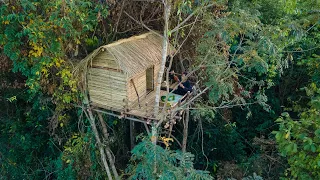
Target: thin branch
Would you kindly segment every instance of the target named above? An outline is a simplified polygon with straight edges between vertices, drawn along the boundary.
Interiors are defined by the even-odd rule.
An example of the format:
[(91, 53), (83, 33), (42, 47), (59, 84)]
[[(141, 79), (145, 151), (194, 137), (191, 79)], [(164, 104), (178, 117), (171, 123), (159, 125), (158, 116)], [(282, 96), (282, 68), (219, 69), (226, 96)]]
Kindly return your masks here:
[(199, 15), (197, 15), (195, 20), (192, 24), (191, 22), (192, 26), (189, 31), (186, 37), (180, 45), (173, 56), (174, 56), (178, 53), (185, 42), (190, 35), (192, 30), (193, 30), (195, 24), (197, 20)]
[(122, 15), (123, 10), (126, 0), (123, 0), (121, 7), (120, 14), (118, 18), (114, 29), (114, 33), (112, 39), (113, 41), (115, 37), (116, 36), (119, 23), (120, 20)]
[(199, 110), (200, 109), (206, 110), (204, 109), (219, 109), (230, 108), (240, 106), (244, 106), (251, 105), (259, 103), (260, 102), (255, 102), (251, 103), (244, 103), (231, 105), (227, 105), (215, 107), (200, 108), (189, 108), (194, 110), (197, 109)]
[(134, 18), (125, 11), (124, 10), (124, 14), (125, 14), (131, 19), (135, 22), (141, 25), (148, 30), (152, 32), (161, 37), (164, 37), (162, 35), (155, 31), (151, 29), (142, 22), (140, 22)]
[(179, 24), (171, 31), (172, 33), (176, 31), (183, 25), (192, 17), (199, 11), (203, 9), (208, 8), (212, 6), (213, 6), (213, 4), (209, 4), (211, 5), (204, 6), (198, 9), (193, 12), (185, 19)]
[(308, 29), (307, 29), (306, 33), (307, 33), (318, 24), (318, 20), (317, 22)]
[(200, 119), (199, 121), (201, 133), (201, 138), (202, 136), (201, 143), (201, 148), (203, 156), (206, 158), (206, 163), (207, 161), (206, 166), (205, 170), (207, 170), (209, 162), (208, 158), (204, 152), (204, 136), (203, 138), (204, 134), (203, 131), (202, 120)]
[(281, 52), (289, 53), (293, 53), (304, 52), (309, 51), (320, 48), (320, 46), (316, 46), (318, 47), (314, 47), (309, 49), (303, 50), (299, 50), (287, 51), (283, 51)]

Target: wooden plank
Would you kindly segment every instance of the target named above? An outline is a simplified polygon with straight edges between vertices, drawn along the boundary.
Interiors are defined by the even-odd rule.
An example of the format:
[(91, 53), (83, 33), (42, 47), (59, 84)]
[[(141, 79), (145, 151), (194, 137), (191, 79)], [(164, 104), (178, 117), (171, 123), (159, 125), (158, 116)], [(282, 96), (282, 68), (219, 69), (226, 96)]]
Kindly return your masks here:
[(110, 106), (119, 106), (123, 107), (125, 105), (124, 102), (119, 99), (120, 100), (106, 99), (99, 96), (96, 97), (90, 97), (90, 100), (93, 102), (100, 102), (98, 103)]
[(96, 66), (107, 67), (116, 69), (120, 69), (119, 65), (115, 62), (116, 61), (106, 59), (104, 60), (100, 59), (102, 60), (97, 59), (93, 59), (93, 61), (92, 66)]
[[(91, 103), (95, 105), (98, 107), (114, 111), (118, 111), (117, 112), (138, 117), (145, 118), (158, 119), (156, 118), (152, 118), (153, 114), (154, 101), (155, 95), (155, 91), (154, 91), (147, 95), (145, 99), (141, 101), (141, 108), (139, 108), (137, 104), (136, 106), (130, 108), (129, 111), (130, 112), (123, 112), (124, 108), (124, 106), (121, 106), (121, 103), (117, 103), (113, 101), (109, 101), (114, 104), (112, 104), (112, 106), (109, 105), (111, 104), (106, 104), (103, 102), (99, 102), (99, 100), (96, 102)], [(166, 91), (161, 91), (160, 95), (165, 95), (166, 93)], [(145, 104), (147, 101), (149, 105), (145, 106)], [(160, 111), (162, 108), (164, 107), (160, 107)], [(177, 118), (179, 117), (174, 117)]]
[(126, 98), (125, 94), (123, 93), (112, 94), (113, 92), (108, 93), (110, 92), (95, 91), (91, 90), (90, 92), (89, 90), (90, 96), (98, 96), (105, 97), (110, 99), (112, 98), (116, 99), (120, 99), (122, 100)]
[(92, 68), (102, 69), (105, 70), (118, 72), (122, 72), (122, 73), (124, 72), (120, 69), (117, 69), (113, 68), (100, 66), (94, 65), (93, 64)]
[(92, 99), (90, 96), (90, 100), (94, 103), (98, 103), (106, 106), (114, 107), (123, 108), (125, 104), (124, 104), (122, 100), (122, 103), (118, 101), (115, 101), (103, 99), (99, 98), (101, 97), (97, 98), (93, 97)]
[(116, 89), (120, 91), (125, 91), (126, 93), (126, 83), (116, 82), (117, 83), (107, 82), (102, 82), (90, 81), (89, 80), (88, 85), (93, 87), (95, 88), (112, 89)]
[(107, 77), (112, 77), (120, 79), (123, 79), (125, 82), (127, 78), (125, 74), (120, 72), (110, 71), (104, 69), (98, 68), (89, 68), (88, 73), (89, 76), (96, 76), (100, 77), (98, 76)]
[(123, 92), (119, 92), (119, 93), (112, 91), (101, 91), (93, 90), (89, 90), (90, 95), (98, 95), (105, 96), (116, 97), (120, 96), (121, 97), (126, 97), (126, 94)]

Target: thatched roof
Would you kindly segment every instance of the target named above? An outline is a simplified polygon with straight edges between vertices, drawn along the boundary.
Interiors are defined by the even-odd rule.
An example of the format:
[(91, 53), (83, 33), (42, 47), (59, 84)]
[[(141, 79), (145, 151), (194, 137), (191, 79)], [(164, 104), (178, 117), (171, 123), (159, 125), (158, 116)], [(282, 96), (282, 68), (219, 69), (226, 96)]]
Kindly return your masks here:
[[(121, 70), (125, 73), (130, 77), (149, 68), (150, 66), (160, 64), (161, 61), (162, 45), (163, 38), (156, 34), (151, 32), (136, 36), (134, 36), (127, 39), (123, 39), (107, 45), (99, 47), (83, 60), (88, 62), (91, 60), (103, 51), (109, 52), (116, 60)], [(173, 47), (167, 49), (172, 51), (173, 51)], [(168, 54), (173, 53), (169, 52)]]

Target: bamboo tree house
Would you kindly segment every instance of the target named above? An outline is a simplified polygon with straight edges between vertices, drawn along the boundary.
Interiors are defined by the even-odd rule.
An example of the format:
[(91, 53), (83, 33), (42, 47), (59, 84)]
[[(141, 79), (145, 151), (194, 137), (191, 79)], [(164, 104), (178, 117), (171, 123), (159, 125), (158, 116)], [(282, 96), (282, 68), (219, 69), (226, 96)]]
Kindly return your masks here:
[[(87, 56), (83, 61), (87, 62), (87, 72), (86, 79), (90, 102), (93, 106), (108, 110), (129, 114), (140, 117), (152, 117), (155, 95), (155, 89), (161, 62), (162, 52), (162, 44), (163, 38), (155, 34), (150, 32), (138, 36), (134, 36), (127, 39), (123, 39), (107, 45), (100, 47)], [(169, 54), (174, 52), (171, 46), (168, 49)], [(161, 91), (161, 95), (165, 95), (166, 91)]]

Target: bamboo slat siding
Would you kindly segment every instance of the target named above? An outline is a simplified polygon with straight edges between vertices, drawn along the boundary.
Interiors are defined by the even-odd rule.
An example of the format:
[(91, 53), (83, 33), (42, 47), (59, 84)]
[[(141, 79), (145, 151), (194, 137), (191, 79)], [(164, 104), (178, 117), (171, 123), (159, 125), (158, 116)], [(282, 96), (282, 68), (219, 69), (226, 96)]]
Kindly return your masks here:
[(90, 98), (91, 101), (101, 107), (104, 106), (109, 106), (114, 107), (118, 109), (122, 109), (125, 105), (123, 99), (127, 99), (126, 88), (127, 83), (126, 80), (126, 75), (120, 72), (116, 72), (102, 69), (94, 68), (90, 68), (88, 72), (88, 87)]
[(108, 68), (117, 69), (121, 70), (120, 69), (119, 65), (114, 57), (109, 53), (105, 51), (103, 52), (102, 52), (96, 56), (92, 62), (92, 66), (106, 67)]
[[(146, 72), (141, 72), (132, 78), (133, 80), (139, 95), (140, 99), (143, 99), (146, 94)], [(129, 81), (127, 85), (128, 98), (129, 106), (131, 106), (134, 102), (138, 100), (138, 98), (135, 91), (133, 84)]]

